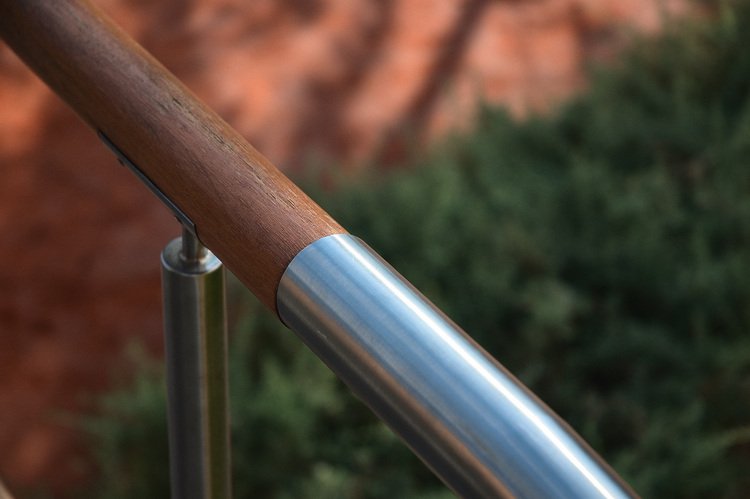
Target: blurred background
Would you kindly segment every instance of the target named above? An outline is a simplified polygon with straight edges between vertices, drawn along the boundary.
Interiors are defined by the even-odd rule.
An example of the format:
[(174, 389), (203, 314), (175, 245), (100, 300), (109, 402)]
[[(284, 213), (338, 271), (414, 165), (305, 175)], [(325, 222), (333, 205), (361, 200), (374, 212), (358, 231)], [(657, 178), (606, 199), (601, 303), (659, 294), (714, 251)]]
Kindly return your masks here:
[[(302, 182), (356, 234), (371, 232), (382, 253), (407, 237), (353, 212), (369, 213), (354, 198), (411, 212), (411, 205), (399, 205), (399, 191), (407, 197), (426, 185), (432, 200), (464, 196), (479, 198), (482, 192), (429, 191), (429, 185), (457, 185), (453, 171), (478, 175), (465, 157), (481, 156), (491, 142), (540, 154), (567, 140), (577, 148), (588, 140), (577, 127), (533, 138), (532, 128), (558, 126), (544, 121), (548, 115), (577, 123), (596, 118), (566, 103), (591, 90), (590, 67), (601, 65), (618, 68), (634, 57), (646, 68), (670, 59), (670, 48), (643, 49), (643, 36), (656, 36), (676, 19), (716, 19), (722, 2), (643, 0), (500, 0), (489, 1), (267, 0), (102, 0), (95, 2), (283, 171)], [(0, 316), (0, 477), (22, 497), (77, 495), (100, 476), (123, 482), (122, 496), (144, 497), (127, 488), (126, 472), (106, 459), (126, 460), (122, 442), (138, 437), (119, 434), (109, 440), (110, 457), (92, 459), (91, 428), (118, 433), (100, 420), (79, 419), (102, 411), (101, 397), (127, 384), (163, 356), (158, 253), (180, 231), (176, 222), (96, 138), (4, 45), (0, 45)], [(536, 354), (555, 357), (550, 343), (537, 349), (546, 320), (577, 327), (588, 310), (615, 305), (622, 293), (603, 305), (586, 304), (547, 277), (523, 287), (520, 316), (538, 321), (529, 331), (503, 314), (487, 328), (513, 327), (535, 341)], [(319, 455), (312, 465), (290, 460), (290, 469), (307, 470), (322, 496), (376, 497), (378, 495)], [(232, 327), (252, 329), (260, 310), (233, 291)], [(433, 241), (420, 257), (417, 243), (409, 245), (418, 263), (432, 260), (459, 268), (445, 254), (450, 243)], [(534, 240), (518, 237), (518, 266), (538, 277)], [(237, 488), (260, 497), (300, 496), (271, 483), (245, 489)], [(492, 129), (476, 147), (450, 141), (483, 125)], [(286, 345), (272, 345), (281, 365), (308, 369)], [(658, 145), (645, 162), (675, 168), (669, 147)], [(257, 360), (247, 377), (262, 383), (277, 371)], [(521, 181), (511, 173), (499, 182), (539, 186), (547, 172)], [(601, 126), (628, 120), (629, 105), (622, 104)], [(698, 176), (703, 164), (681, 148), (680, 159)], [(551, 396), (589, 401), (597, 415), (614, 410), (573, 393)], [(439, 303), (446, 282), (421, 280)], [(244, 341), (257, 349), (275, 341), (257, 332)], [(437, 163), (438, 181), (429, 174), (402, 180), (409, 169), (422, 172)], [(524, 381), (541, 383), (554, 372), (527, 371)], [(342, 410), (316, 399), (329, 423)], [(736, 35), (725, 19), (724, 29), (706, 47)], [(644, 90), (640, 101), (649, 110), (663, 105)], [(682, 116), (683, 122), (719, 118), (712, 112)], [(138, 407), (132, 399), (108, 399), (111, 407)], [(543, 198), (533, 188), (521, 202), (531, 206)], [(678, 138), (688, 144), (707, 134), (693, 130)], [(533, 308), (537, 302), (564, 304), (548, 313)], [(323, 189), (315, 179), (321, 173), (339, 180)], [(437, 266), (412, 271), (416, 281), (436, 271)], [(636, 452), (621, 459), (625, 470), (640, 458)], [(476, 292), (453, 282), (466, 301)], [(607, 295), (599, 281), (590, 288), (593, 296)], [(577, 268), (567, 264), (559, 269), (560, 280)], [(441, 223), (447, 233), (455, 229), (449, 214)], [(394, 490), (417, 491), (393, 478)], [(483, 313), (468, 302), (466, 315)], [(633, 247), (649, 246), (647, 233)], [(379, 457), (361, 458), (372, 469)], [(638, 150), (626, 137), (622, 150)], [(521, 366), (532, 366), (522, 355), (514, 360)], [(690, 73), (682, 84), (691, 97)], [(469, 205), (453, 213), (468, 217)], [(622, 57), (640, 46), (640, 56)], [(542, 221), (529, 220), (532, 234)], [(279, 397), (280, 384), (266, 388)], [(379, 171), (396, 171), (384, 181)], [(554, 332), (568, 342), (571, 332)], [(669, 79), (669, 91), (683, 87)], [(323, 387), (335, 383), (321, 374)], [(503, 222), (499, 232), (516, 230)], [(631, 176), (616, 185), (631, 185)], [(362, 174), (370, 181), (351, 181)], [(581, 158), (581, 147), (569, 155)], [(585, 212), (599, 210), (594, 202)]]

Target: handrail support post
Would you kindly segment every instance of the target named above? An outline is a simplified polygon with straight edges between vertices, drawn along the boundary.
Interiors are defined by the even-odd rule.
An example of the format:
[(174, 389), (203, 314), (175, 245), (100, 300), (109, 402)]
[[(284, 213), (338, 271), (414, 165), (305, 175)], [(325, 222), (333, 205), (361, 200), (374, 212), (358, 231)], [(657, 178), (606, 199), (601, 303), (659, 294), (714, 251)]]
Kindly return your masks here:
[(227, 354), (227, 332), (225, 314), (225, 272), (222, 263), (200, 241), (190, 228), (183, 227), (182, 236), (167, 244), (161, 255), (168, 403), (171, 492), (173, 498), (204, 499), (227, 499), (231, 496)]

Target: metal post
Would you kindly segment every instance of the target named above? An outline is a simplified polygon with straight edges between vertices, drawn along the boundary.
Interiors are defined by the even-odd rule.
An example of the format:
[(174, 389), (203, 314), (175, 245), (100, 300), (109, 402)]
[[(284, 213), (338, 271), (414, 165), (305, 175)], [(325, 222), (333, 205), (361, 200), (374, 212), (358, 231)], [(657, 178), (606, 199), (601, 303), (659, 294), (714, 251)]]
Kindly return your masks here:
[(184, 228), (182, 236), (170, 242), (161, 254), (167, 372), (170, 466), (172, 497), (183, 499), (225, 499), (231, 496), (227, 361), (227, 335), (225, 317), (225, 272), (222, 264), (198, 239), (189, 229)]

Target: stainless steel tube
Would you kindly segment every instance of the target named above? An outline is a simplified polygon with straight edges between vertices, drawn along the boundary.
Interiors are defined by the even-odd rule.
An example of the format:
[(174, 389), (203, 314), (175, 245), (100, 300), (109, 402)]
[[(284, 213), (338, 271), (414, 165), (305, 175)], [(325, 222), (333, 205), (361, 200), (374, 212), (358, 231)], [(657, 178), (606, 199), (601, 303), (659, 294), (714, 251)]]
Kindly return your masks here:
[(223, 265), (189, 230), (183, 230), (183, 237), (175, 239), (166, 246), (162, 254), (162, 275), (167, 373), (171, 491), (173, 498), (206, 499), (223, 499), (231, 497), (227, 365), (227, 336), (225, 320), (225, 274)]
[(348, 235), (332, 235), (316, 241), (299, 253), (286, 270), (277, 293), (280, 318), (433, 469), (452, 490), (463, 497), (517, 497), (540, 498), (631, 497), (635, 495), (565, 423), (560, 419), (358, 238)]

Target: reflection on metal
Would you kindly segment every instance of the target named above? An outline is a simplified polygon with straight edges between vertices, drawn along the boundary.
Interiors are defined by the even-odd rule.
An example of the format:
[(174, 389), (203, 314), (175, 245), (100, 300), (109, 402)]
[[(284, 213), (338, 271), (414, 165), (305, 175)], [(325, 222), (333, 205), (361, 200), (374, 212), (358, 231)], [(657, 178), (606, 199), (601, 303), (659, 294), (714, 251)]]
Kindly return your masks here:
[(334, 235), (319, 240), (304, 249), (291, 263), (283, 276), (278, 292), (278, 309), (281, 319), (391, 427), (457, 494), (466, 497), (489, 497), (508, 496), (537, 498), (630, 497), (634, 494), (572, 430), (358, 238), (347, 235)]
[(230, 497), (229, 417), (228, 408), (227, 355), (227, 337), (225, 319), (225, 273), (222, 263), (198, 241), (189, 229), (184, 229), (182, 238), (175, 239), (166, 246), (162, 254), (162, 275), (169, 412), (169, 442), (172, 497), (183, 499), (222, 499)]

